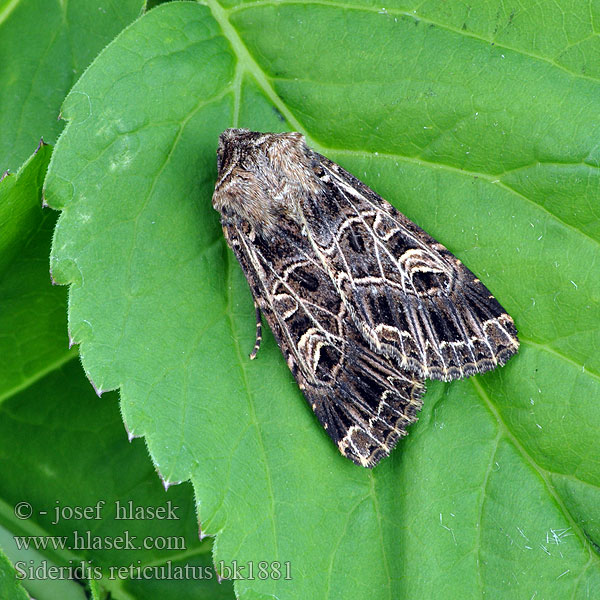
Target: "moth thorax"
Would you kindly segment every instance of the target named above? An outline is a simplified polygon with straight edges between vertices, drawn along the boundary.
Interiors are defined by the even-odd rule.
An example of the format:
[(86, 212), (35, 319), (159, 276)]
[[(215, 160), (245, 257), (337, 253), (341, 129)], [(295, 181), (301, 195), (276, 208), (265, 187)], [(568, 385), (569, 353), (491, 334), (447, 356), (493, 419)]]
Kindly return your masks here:
[(232, 130), (223, 134), (221, 143), (223, 160), (220, 166), (220, 177), (213, 198), (213, 206), (224, 215), (236, 216), (250, 223), (256, 231), (265, 235), (271, 235), (284, 219), (300, 223), (300, 208), (303, 197), (317, 193), (320, 183), (310, 165), (309, 151), (301, 134), (253, 134), (244, 130)]
[(258, 173), (242, 172), (237, 176), (232, 176), (228, 184), (215, 193), (213, 200), (213, 206), (225, 216), (237, 218), (241, 220), (248, 221), (255, 231), (265, 234), (272, 233), (281, 223), (282, 219), (297, 220), (298, 209), (297, 186), (287, 180), (273, 177), (273, 173)]

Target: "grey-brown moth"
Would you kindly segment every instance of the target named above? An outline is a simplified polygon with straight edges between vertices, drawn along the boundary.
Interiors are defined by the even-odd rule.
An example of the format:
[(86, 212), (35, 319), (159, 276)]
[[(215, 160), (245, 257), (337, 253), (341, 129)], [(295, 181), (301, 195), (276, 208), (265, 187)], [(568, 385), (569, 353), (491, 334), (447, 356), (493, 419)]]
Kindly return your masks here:
[(252, 289), (257, 315), (257, 341), (251, 357), (255, 356), (261, 342), (261, 312), (267, 321), (295, 379), (317, 417), (342, 454), (361, 466), (372, 467), (390, 452), (409, 425), (416, 420), (427, 378), (447, 381), (484, 372), (504, 364), (520, 347), (513, 320), (486, 288), (453, 254), (342, 167), (309, 148), (300, 133), (262, 133), (241, 129), (228, 129), (220, 135), (218, 151), (218, 175), (212, 206), (219, 211), (226, 240), (236, 256)]

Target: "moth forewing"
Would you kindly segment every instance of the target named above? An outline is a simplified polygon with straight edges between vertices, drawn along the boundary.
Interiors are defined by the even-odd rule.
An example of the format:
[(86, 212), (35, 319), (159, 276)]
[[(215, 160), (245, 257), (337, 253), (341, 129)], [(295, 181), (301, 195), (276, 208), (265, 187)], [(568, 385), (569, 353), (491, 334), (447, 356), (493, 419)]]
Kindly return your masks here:
[(220, 136), (218, 156), (219, 173), (212, 204), (220, 212), (224, 233), (249, 282), (257, 307), (263, 312), (290, 369), (314, 412), (341, 452), (360, 466), (372, 467), (389, 453), (420, 409), (425, 378), (449, 380), (483, 372), (505, 363), (519, 348), (513, 321), (480, 281), (444, 247), (342, 167), (308, 148), (299, 133), (276, 134), (229, 128)]

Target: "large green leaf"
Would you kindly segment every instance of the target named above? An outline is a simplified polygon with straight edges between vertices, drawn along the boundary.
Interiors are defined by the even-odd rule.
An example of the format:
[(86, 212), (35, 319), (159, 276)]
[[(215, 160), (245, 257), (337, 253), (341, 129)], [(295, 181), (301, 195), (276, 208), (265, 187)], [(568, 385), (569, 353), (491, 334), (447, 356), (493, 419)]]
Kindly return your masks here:
[[(594, 597), (600, 593), (598, 508), (600, 476), (597, 447), (600, 406), (598, 325), (600, 321), (598, 184), (600, 92), (592, 14), (587, 7), (555, 2), (496, 9), (487, 3), (429, 3), (382, 8), (367, 4), (259, 2), (244, 4), (207, 2), (206, 6), (174, 2), (151, 11), (111, 43), (74, 87), (62, 109), (68, 125), (57, 146), (46, 183), (46, 202), (62, 211), (56, 230), (51, 263), (55, 280), (70, 285), (69, 329), (97, 391), (120, 388), (122, 414), (131, 433), (144, 436), (156, 466), (166, 481), (193, 480), (203, 532), (216, 535), (215, 557), (244, 567), (235, 589), (242, 598)], [(371, 473), (342, 459), (306, 405), (270, 335), (255, 362), (247, 360), (255, 335), (249, 289), (221, 234), (217, 216), (210, 206), (218, 133), (228, 126), (303, 131), (315, 148), (343, 164), (455, 252), (484, 281), (515, 318), (523, 345), (519, 355), (498, 372), (450, 384), (430, 383), (420, 421), (390, 457)], [(291, 579), (247, 579), (250, 561), (290, 561)]]
[(58, 118), (60, 105), (66, 93), (95, 56), (119, 31), (139, 15), (145, 4), (144, 0), (123, 0), (115, 3), (93, 0), (66, 2), (59, 0), (0, 0), (0, 132), (0, 172), (10, 169), (14, 170), (30, 155), (42, 136), (48, 142), (54, 142), (62, 127)]

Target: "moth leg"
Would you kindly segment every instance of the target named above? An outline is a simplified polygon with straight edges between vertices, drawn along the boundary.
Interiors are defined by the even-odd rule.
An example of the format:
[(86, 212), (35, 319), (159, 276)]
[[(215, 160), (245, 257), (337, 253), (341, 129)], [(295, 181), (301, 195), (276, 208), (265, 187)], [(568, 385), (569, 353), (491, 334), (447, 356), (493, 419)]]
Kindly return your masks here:
[(255, 299), (254, 301), (255, 310), (256, 318), (256, 339), (254, 347), (252, 351), (249, 356), (250, 360), (254, 360), (255, 359), (260, 348), (261, 343), (262, 339), (262, 332), (261, 311)]

